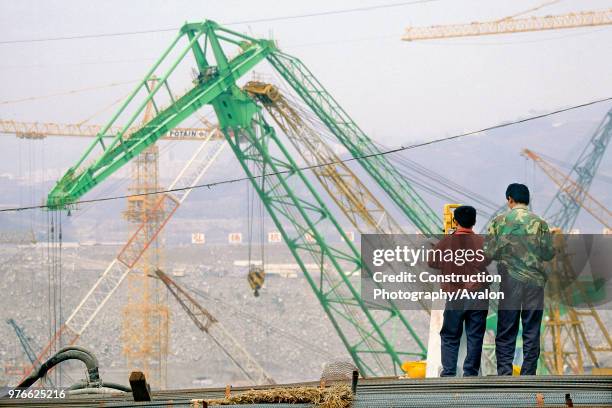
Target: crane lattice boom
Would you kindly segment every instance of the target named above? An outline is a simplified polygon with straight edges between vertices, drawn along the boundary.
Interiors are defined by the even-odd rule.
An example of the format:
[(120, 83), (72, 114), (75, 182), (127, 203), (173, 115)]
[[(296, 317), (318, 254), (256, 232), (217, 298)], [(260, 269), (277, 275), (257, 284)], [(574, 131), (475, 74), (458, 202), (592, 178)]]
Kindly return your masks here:
[(401, 40), (412, 41), (491, 35), (537, 31), (599, 26), (612, 24), (612, 8), (607, 10), (578, 12), (559, 15), (525, 17), (521, 18), (513, 18), (484, 22), (475, 22), (467, 24), (440, 25), (425, 27), (408, 27)]
[(251, 94), (258, 100), (289, 139), (306, 162), (310, 166), (322, 185), (357, 230), (362, 233), (399, 234), (403, 233), (402, 229), (386, 210), (380, 202), (367, 188), (352, 171), (322, 139), (320, 135), (306, 124), (300, 114), (279, 91), (274, 85), (252, 81), (245, 85), (244, 89)]
[(275, 384), (273, 379), (257, 361), (227, 330), (213, 315), (198, 302), (184, 289), (162, 271), (157, 269), (156, 275), (168, 289), (198, 328), (207, 334), (236, 366), (247, 379), (258, 385), (267, 384)]
[(318, 80), (310, 70), (298, 59), (287, 54), (277, 51), (267, 56), (268, 60), (309, 107), (327, 127), (338, 140), (386, 193), (419, 231), (428, 236), (433, 236), (442, 233), (442, 224), (439, 216), (425, 201), (399, 171), (388, 159), (379, 148), (348, 114)]
[[(209, 141), (219, 131), (215, 129), (209, 133), (209, 139), (205, 139), (171, 184), (169, 189), (180, 189), (172, 193), (165, 193), (157, 200), (156, 207), (165, 209), (164, 218), (157, 225), (157, 229), (150, 234), (144, 234), (143, 231), (148, 224), (143, 221), (103, 273), (62, 325), (55, 336), (51, 338), (38, 357), (38, 361), (46, 361), (59, 345), (71, 345), (75, 343), (90, 325), (130, 272), (179, 207), (190, 194), (194, 187), (208, 170), (226, 145), (224, 142), (213, 142)], [(34, 367), (33, 364), (25, 374), (24, 379), (31, 372)]]
[[(28, 122), (9, 120), (0, 120), (0, 134), (13, 134), (22, 139), (43, 139), (50, 136), (85, 137), (85, 138), (96, 137), (101, 133), (102, 126), (95, 124), (71, 124), (48, 122)], [(205, 127), (195, 128), (175, 128), (160, 138), (162, 140), (202, 140), (207, 138), (210, 132), (215, 126), (208, 123), (204, 123)], [(107, 134), (102, 135), (103, 138), (110, 138), (121, 130), (118, 126), (110, 127)], [(127, 128), (127, 134), (133, 134), (138, 128), (136, 127)], [(216, 136), (221, 137), (218, 133)]]

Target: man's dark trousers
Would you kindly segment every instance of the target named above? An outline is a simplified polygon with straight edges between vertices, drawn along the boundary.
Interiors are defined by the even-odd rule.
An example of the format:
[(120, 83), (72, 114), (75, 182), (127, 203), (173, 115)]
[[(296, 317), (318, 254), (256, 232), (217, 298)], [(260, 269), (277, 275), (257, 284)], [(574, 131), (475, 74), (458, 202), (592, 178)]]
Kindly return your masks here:
[(465, 324), (467, 351), (463, 366), (463, 376), (476, 376), (479, 374), (481, 359), (483, 340), (486, 328), (486, 319), (488, 311), (488, 301), (480, 301), (476, 304), (472, 303), (471, 305), (458, 301), (448, 302), (444, 312), (444, 316), (442, 328), (440, 332), (441, 340), (441, 358), (443, 367), (441, 376), (455, 376), (457, 365), (459, 347), (464, 325)]
[(519, 321), (522, 321), (523, 353), (523, 362), (520, 375), (535, 375), (540, 352), (540, 330), (543, 314), (544, 288), (514, 279), (507, 273), (502, 273), (501, 290), (504, 294), (504, 299), (499, 301), (496, 341), (497, 375), (512, 375), (513, 367), (513, 362), (516, 346), (516, 340), (519, 328)]

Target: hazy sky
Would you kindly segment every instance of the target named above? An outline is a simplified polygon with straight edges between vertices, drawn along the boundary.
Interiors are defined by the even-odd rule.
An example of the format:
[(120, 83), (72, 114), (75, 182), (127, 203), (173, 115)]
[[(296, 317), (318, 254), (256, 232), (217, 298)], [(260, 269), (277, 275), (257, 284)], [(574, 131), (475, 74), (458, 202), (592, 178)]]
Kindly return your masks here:
[[(426, 3), (335, 15), (246, 24), (231, 24), (231, 28), (261, 37), (274, 36), (282, 49), (301, 58), (366, 131), (389, 144), (476, 128), (525, 115), (531, 110), (544, 111), (608, 96), (612, 93), (612, 28), (596, 28), (412, 43), (402, 42), (400, 38), (406, 25), (425, 25), (495, 19), (532, 7), (543, 1), (459, 0), (439, 0)], [(0, 40), (33, 39), (178, 27), (184, 22), (211, 19), (224, 23), (395, 3), (391, 0), (365, 1), (136, 1), (5, 1), (0, 2)], [(0, 45), (0, 88), (3, 101), (139, 79), (176, 33), (170, 32), (103, 38)], [(32, 120), (81, 121), (130, 90), (133, 83), (108, 89), (37, 101), (0, 105), (0, 118)], [(535, 13), (546, 14), (611, 7), (612, 0), (565, 0)]]
[[(450, 135), (601, 98), (612, 96), (612, 27), (592, 28), (409, 43), (400, 40), (406, 26), (457, 23), (498, 19), (538, 5), (543, 0), (434, 0), (420, 4), (406, 5), (400, 0), (342, 1), (168, 1), (112, 0), (98, 1), (68, 0), (62, 1), (0, 0), (0, 118), (32, 121), (80, 122), (127, 94), (176, 35), (176, 30), (143, 34), (84, 39), (1, 44), (7, 41), (177, 28), (185, 22), (212, 19), (255, 37), (273, 37), (283, 50), (301, 59), (359, 124), (374, 139), (387, 145), (409, 144), (414, 141)], [(26, 148), (15, 139), (0, 139), (0, 172), (15, 171), (16, 166), (27, 166), (27, 154), (47, 180), (54, 180), (79, 158), (88, 142), (84, 140), (52, 139)], [(557, 147), (552, 139), (518, 141), (508, 153), (509, 160), (518, 160), (520, 147), (533, 146), (547, 152), (550, 145), (557, 158), (572, 162), (586, 141), (590, 130), (581, 131), (571, 143)], [(612, 0), (564, 0), (538, 11), (536, 16), (583, 10), (599, 10), (612, 7)], [(390, 4), (398, 5), (374, 10), (250, 23), (239, 22)], [(611, 104), (603, 104), (586, 110), (572, 112), (553, 120), (598, 120)], [(98, 87), (111, 84), (121, 85), (69, 95), (19, 102), (11, 100), (55, 94), (75, 89)], [(523, 171), (500, 165), (499, 175), (507, 178)], [(189, 147), (181, 147), (165, 153), (181, 162), (181, 151), (188, 153)], [(113, 111), (108, 109), (90, 120), (101, 124)], [(611, 160), (604, 160), (600, 171), (611, 173)], [(452, 178), (457, 175), (440, 167), (436, 170)], [(492, 187), (474, 185), (473, 189), (485, 192)], [(546, 194), (554, 194), (554, 186), (549, 182)], [(470, 170), (478, 174), (478, 163)], [(186, 74), (183, 86), (191, 80)], [(606, 192), (607, 185), (595, 192)], [(489, 146), (501, 143), (499, 138)]]

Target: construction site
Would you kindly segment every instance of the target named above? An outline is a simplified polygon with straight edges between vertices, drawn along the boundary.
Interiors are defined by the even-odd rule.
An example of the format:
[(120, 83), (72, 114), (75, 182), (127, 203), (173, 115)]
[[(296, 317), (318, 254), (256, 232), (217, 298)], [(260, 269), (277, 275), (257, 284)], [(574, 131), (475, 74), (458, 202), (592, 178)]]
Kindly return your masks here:
[[(63, 0), (48, 5), (31, 0), (0, 2), (0, 191), (0, 406), (130, 406), (403, 407), (483, 407), (612, 406), (612, 263), (606, 263), (612, 250), (589, 262), (588, 275), (575, 270), (576, 254), (565, 244), (575, 236), (590, 242), (612, 243), (612, 160), (607, 150), (612, 134), (612, 2), (601, 0), (535, 0), (505, 1), (447, 0), (279, 3), (268, 1), (107, 2), (102, 4)], [(373, 305), (362, 293), (364, 276), (373, 276), (363, 253), (366, 236), (413, 237), (433, 245), (459, 228), (452, 210), (471, 205), (478, 215), (473, 230), (486, 238), (493, 222), (509, 210), (506, 186), (523, 182), (531, 192), (529, 208), (549, 225), (556, 255), (548, 262), (536, 375), (520, 375), (524, 326), (519, 331), (512, 376), (499, 375), (496, 362), (497, 302), (489, 302), (479, 376), (441, 377), (440, 337), (444, 310), (425, 304), (410, 310), (391, 300)], [(459, 351), (458, 374), (465, 356), (465, 333)], [(485, 271), (496, 276), (499, 267), (494, 260)]]

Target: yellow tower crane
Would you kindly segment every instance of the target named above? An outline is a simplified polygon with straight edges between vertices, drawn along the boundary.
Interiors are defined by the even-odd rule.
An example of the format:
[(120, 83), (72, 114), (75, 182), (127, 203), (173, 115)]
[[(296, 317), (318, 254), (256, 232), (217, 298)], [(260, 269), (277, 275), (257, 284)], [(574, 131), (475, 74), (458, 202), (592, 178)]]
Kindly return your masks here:
[[(159, 181), (159, 146), (154, 143), (138, 155), (132, 163), (132, 182), (128, 189), (130, 195), (127, 200), (127, 208), (123, 215), (129, 223), (128, 236), (132, 236), (137, 229), (144, 225), (143, 233), (138, 236), (145, 242), (152, 241), (127, 278), (127, 301), (123, 308), (123, 320), (122, 329), (123, 351), (127, 361), (128, 370), (132, 371), (137, 370), (142, 371), (155, 388), (166, 388), (166, 368), (168, 349), (168, 328), (169, 312), (166, 299), (162, 292), (162, 286), (150, 277), (155, 276), (155, 271), (163, 267), (162, 263), (163, 251), (160, 238), (156, 233), (165, 217), (165, 207), (156, 205), (159, 198), (153, 192), (162, 190)], [(154, 115), (154, 105), (149, 101), (143, 114), (142, 125), (146, 124)], [(153, 89), (157, 83), (156, 79), (150, 79), (148, 88)]]
[[(159, 205), (157, 195), (135, 195), (162, 190), (159, 181), (159, 150), (156, 143), (141, 153), (133, 162), (131, 173), (130, 195), (124, 215), (129, 223), (129, 236), (138, 242), (133, 242), (132, 246), (146, 249), (127, 277), (127, 301), (123, 310), (123, 352), (126, 358), (128, 370), (142, 370), (155, 388), (164, 388), (166, 381), (166, 365), (168, 345), (168, 307), (162, 292), (164, 288), (155, 277), (154, 271), (162, 267), (161, 263), (163, 254), (161, 242), (158, 232), (162, 229), (160, 224), (166, 220), (165, 208)], [(47, 122), (24, 122), (9, 120), (0, 120), (0, 134), (13, 135), (23, 139), (43, 139), (50, 136), (85, 137), (95, 137), (103, 130), (100, 125), (82, 123), (70, 124)], [(219, 132), (210, 133), (217, 127), (200, 117), (203, 126), (199, 128), (177, 128), (160, 138), (164, 140), (222, 140)], [(154, 106), (150, 102), (146, 107), (142, 122), (144, 125), (154, 114)], [(127, 130), (128, 134), (138, 130), (138, 126)]]
[[(0, 119), (0, 135), (14, 135), (18, 138), (23, 139), (43, 139), (47, 137), (80, 137), (89, 138), (96, 137), (102, 130), (102, 125), (79, 123), (73, 124), (49, 122), (35, 122), (8, 120), (4, 120)], [(203, 122), (203, 126), (198, 128), (176, 128), (160, 138), (162, 140), (186, 140), (201, 141), (208, 138), (210, 131), (216, 126), (200, 118)], [(107, 133), (110, 135), (120, 130), (115, 128), (111, 128)], [(139, 129), (134, 127), (127, 130), (128, 135)], [(216, 132), (212, 140), (221, 140), (221, 138)]]
[(582, 11), (556, 15), (535, 16), (516, 18), (559, 1), (555, 0), (507, 17), (498, 20), (457, 24), (428, 26), (424, 27), (407, 27), (405, 33), (401, 39), (405, 41), (414, 41), (492, 35), (527, 32), (588, 27), (612, 25), (612, 9), (593, 11)]

